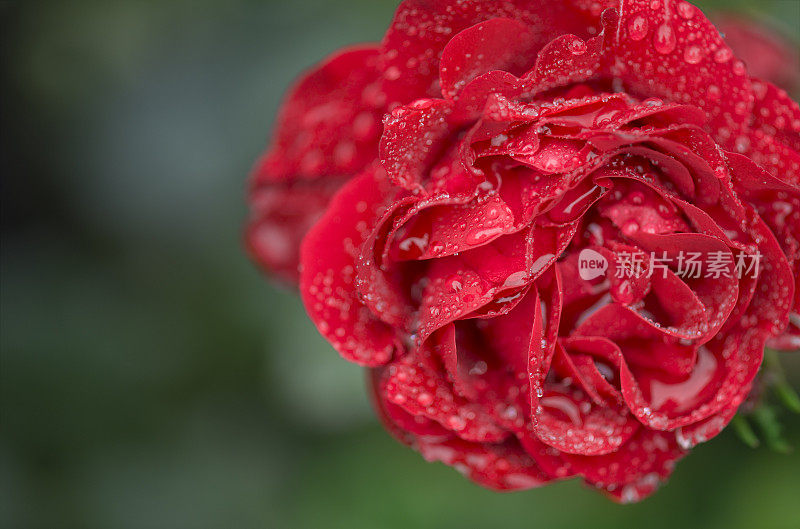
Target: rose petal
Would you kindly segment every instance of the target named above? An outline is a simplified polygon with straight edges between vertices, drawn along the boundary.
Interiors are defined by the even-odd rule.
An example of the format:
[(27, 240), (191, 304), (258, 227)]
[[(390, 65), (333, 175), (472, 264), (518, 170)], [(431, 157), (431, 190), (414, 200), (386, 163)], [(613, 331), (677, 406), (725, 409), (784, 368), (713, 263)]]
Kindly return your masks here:
[(375, 151), (380, 134), (380, 122), (385, 107), (378, 94), (380, 75), (378, 67), (378, 49), (374, 46), (368, 46), (347, 48), (331, 56), (299, 80), (289, 93), (280, 110), (273, 140), (269, 150), (254, 168), (251, 178), (254, 186), (269, 182), (355, 174), (374, 161)]
[(288, 184), (269, 184), (251, 190), (249, 199), (251, 214), (245, 233), (246, 247), (250, 255), (264, 270), (277, 276), (290, 284), (296, 285), (299, 280), (299, 250), (301, 242), (306, 233), (322, 215), (335, 192), (343, 185), (344, 179), (332, 178), (310, 183), (301, 181)]
[(391, 25), (383, 40), (382, 49), (384, 76), (383, 92), (387, 94), (389, 101), (403, 104), (422, 96), (435, 97), (441, 92), (438, 85), (439, 59), (448, 42), (462, 31), (481, 22), (494, 18), (506, 18), (524, 22), (536, 39), (529, 49), (537, 49), (562, 32), (585, 33), (591, 19), (570, 4), (545, 0), (514, 0), (506, 2), (485, 2), (481, 0), (467, 0), (455, 3), (449, 0), (406, 0), (398, 7)]
[[(421, 416), (434, 420), (464, 440), (491, 443), (499, 442), (509, 436), (508, 432), (495, 423), (489, 415), (485, 413), (477, 403), (468, 400), (454, 393), (446, 379), (436, 371), (428, 358), (432, 351), (426, 347), (401, 361), (393, 364), (388, 368), (382, 391), (389, 401), (395, 403), (413, 416)], [(443, 347), (454, 347), (453, 342), (444, 341), (439, 343)]]
[(444, 100), (419, 100), (413, 105), (397, 108), (384, 120), (384, 133), (380, 142), (380, 157), (384, 167), (393, 182), (412, 191), (420, 191), (427, 171), (435, 161), (434, 157), (438, 152), (440, 143), (452, 133), (447, 118), (453, 104)]
[(533, 63), (538, 48), (535, 36), (528, 25), (520, 21), (508, 18), (495, 18), (479, 23), (460, 32), (453, 37), (444, 48), (440, 62), (440, 82), (443, 96), (447, 99), (457, 99), (459, 93), (465, 85), (481, 75), (493, 70), (501, 70), (516, 75), (525, 72)]
[(417, 448), (427, 461), (440, 461), (459, 470), (472, 480), (485, 487), (500, 491), (529, 489), (546, 484), (551, 479), (543, 473), (536, 463), (522, 448), (516, 440), (509, 440), (500, 444), (484, 444), (472, 443), (459, 439), (453, 439), (441, 442), (432, 442), (422, 439), (417, 442)]
[(584, 476), (587, 481), (606, 490), (610, 497), (622, 503), (630, 503), (639, 501), (652, 494), (671, 473), (676, 462), (687, 453), (677, 445), (673, 435), (642, 428), (618, 450), (607, 455), (591, 457), (565, 454), (566, 458), (576, 473)]
[(390, 192), (377, 169), (366, 171), (349, 182), (333, 199), (323, 218), (309, 231), (301, 246), (301, 262), (300, 291), (306, 310), (319, 331), (345, 359), (364, 365), (373, 366), (385, 364), (395, 353), (403, 349), (393, 329), (380, 321), (359, 300), (354, 286), (356, 258), (371, 225), (380, 214), (385, 198)]

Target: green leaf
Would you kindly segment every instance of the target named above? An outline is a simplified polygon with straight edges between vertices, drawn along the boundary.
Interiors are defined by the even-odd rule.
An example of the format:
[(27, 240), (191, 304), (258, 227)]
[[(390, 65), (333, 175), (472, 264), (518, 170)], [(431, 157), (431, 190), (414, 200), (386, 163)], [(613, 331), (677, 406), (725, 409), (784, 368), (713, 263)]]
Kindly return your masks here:
[(789, 384), (786, 380), (777, 383), (774, 387), (774, 390), (785, 407), (795, 413), (800, 413), (800, 398), (793, 388)]
[(780, 359), (780, 354), (775, 350), (766, 347), (764, 352), (763, 371), (766, 378), (770, 381), (769, 385), (783, 405), (794, 413), (800, 413), (800, 398), (787, 380)]
[(751, 448), (757, 448), (760, 444), (757, 436), (750, 425), (745, 416), (739, 413), (733, 417), (731, 423), (734, 428), (734, 430), (741, 441)]
[(782, 427), (777, 418), (774, 408), (765, 404), (753, 411), (752, 415), (753, 419), (762, 433), (764, 441), (772, 450), (782, 453), (787, 453), (791, 451), (791, 447), (782, 436)]

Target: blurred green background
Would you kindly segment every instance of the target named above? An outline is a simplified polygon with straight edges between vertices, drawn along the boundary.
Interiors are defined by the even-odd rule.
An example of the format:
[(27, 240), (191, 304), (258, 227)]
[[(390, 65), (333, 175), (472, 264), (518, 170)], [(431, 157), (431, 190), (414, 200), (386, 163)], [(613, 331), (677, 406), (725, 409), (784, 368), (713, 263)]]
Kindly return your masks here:
[[(297, 74), (341, 45), (380, 38), (396, 6), (389, 0), (254, 2), (171, 1), (73, 2), (0, 2), (2, 21), (2, 358), (0, 372), (0, 527), (168, 528), (333, 527), (361, 528), (520, 527), (800, 528), (800, 457), (746, 448), (729, 430), (680, 463), (670, 483), (652, 498), (638, 505), (618, 506), (573, 481), (522, 493), (498, 494), (478, 488), (447, 467), (429, 463), (385, 434), (369, 411), (360, 369), (340, 359), (319, 337), (293, 294), (266, 283), (244, 256), (240, 245), (245, 175), (264, 145), (282, 92)], [(800, 1), (726, 2), (767, 17), (796, 39), (800, 33)], [(784, 414), (788, 440), (800, 447), (799, 419)], [(800, 378), (797, 355), (786, 364), (796, 387)]]

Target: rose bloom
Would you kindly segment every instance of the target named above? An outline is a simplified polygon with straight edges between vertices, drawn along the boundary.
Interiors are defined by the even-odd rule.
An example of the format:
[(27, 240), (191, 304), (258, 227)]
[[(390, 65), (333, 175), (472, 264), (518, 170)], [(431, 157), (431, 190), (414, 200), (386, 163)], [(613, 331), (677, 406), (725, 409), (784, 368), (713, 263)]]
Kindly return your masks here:
[[(298, 286), (307, 311), (320, 332), (345, 359), (367, 367), (375, 407), (387, 430), (430, 460), (444, 461), (483, 486), (499, 490), (525, 489), (576, 475), (619, 501), (636, 501), (652, 493), (692, 447), (720, 433), (749, 393), (768, 340), (785, 349), (798, 348), (800, 255), (800, 109), (781, 88), (753, 76), (699, 9), (681, 0), (543, 0), (475, 1), (409, 0), (400, 5), (382, 43), (343, 49), (302, 78), (290, 93), (280, 113), (274, 141), (252, 174), (247, 242), (251, 254), (269, 272)], [(608, 264), (607, 274), (583, 280), (579, 255), (588, 249)], [(716, 263), (716, 274), (687, 274), (688, 253)], [(634, 253), (651, 256), (635, 274), (619, 273)]]

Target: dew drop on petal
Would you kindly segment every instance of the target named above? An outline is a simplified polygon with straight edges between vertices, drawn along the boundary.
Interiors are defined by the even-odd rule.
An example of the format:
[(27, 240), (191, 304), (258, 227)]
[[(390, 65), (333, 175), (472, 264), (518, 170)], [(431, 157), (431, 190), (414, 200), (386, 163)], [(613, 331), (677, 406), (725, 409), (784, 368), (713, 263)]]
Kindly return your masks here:
[(428, 406), (432, 404), (433, 402), (433, 396), (430, 394), (426, 392), (421, 392), (417, 397), (417, 401), (423, 406)]
[(459, 431), (465, 429), (466, 423), (464, 419), (456, 415), (452, 415), (454, 416), (449, 417), (448, 422), (447, 420), (448, 425), (452, 430)]
[(458, 292), (462, 290), (463, 286), (463, 282), (460, 276), (456, 274), (454, 274), (447, 279), (446, 282), (454, 292)]
[(671, 25), (664, 23), (657, 28), (654, 38), (654, 46), (657, 52), (663, 54), (668, 54), (675, 50), (677, 42), (675, 33)]
[(568, 46), (570, 52), (574, 55), (580, 55), (584, 54), (587, 50), (587, 45), (584, 41), (579, 38), (575, 38)]
[(374, 117), (368, 112), (362, 112), (355, 117), (352, 125), (354, 138), (363, 141), (370, 139), (377, 133), (378, 125)]
[(714, 57), (715, 62), (720, 64), (724, 64), (732, 58), (733, 54), (729, 47), (722, 47), (715, 52)]
[(677, 7), (678, 14), (683, 18), (688, 20), (694, 17), (695, 11), (693, 6), (686, 2), (680, 2)]
[(744, 153), (748, 151), (750, 147), (750, 139), (746, 136), (738, 136), (735, 141), (735, 147), (736, 151), (740, 153)]
[(700, 62), (703, 57), (703, 53), (700, 47), (696, 46), (691, 46), (685, 49), (684, 56), (684, 60), (689, 64), (696, 64)]
[(735, 103), (734, 109), (735, 113), (744, 116), (748, 114), (749, 108), (747, 102), (742, 101)]
[(488, 228), (475, 230), (470, 231), (466, 236), (466, 241), (470, 244), (475, 244), (473, 245), (481, 244), (485, 242), (489, 239), (498, 235), (503, 231), (503, 227), (492, 227)]
[(631, 40), (638, 41), (642, 40), (647, 35), (648, 29), (648, 23), (646, 18), (640, 15), (629, 20), (628, 27), (628, 33)]
[(640, 191), (632, 191), (628, 196), (628, 198), (632, 204), (636, 205), (640, 205), (644, 203), (645, 198), (644, 194)]
[(630, 235), (634, 234), (639, 231), (640, 225), (634, 220), (628, 220), (622, 227), (622, 232), (626, 235)]
[(402, 73), (399, 68), (395, 66), (391, 66), (383, 73), (386, 79), (391, 81), (399, 79), (401, 77)]

